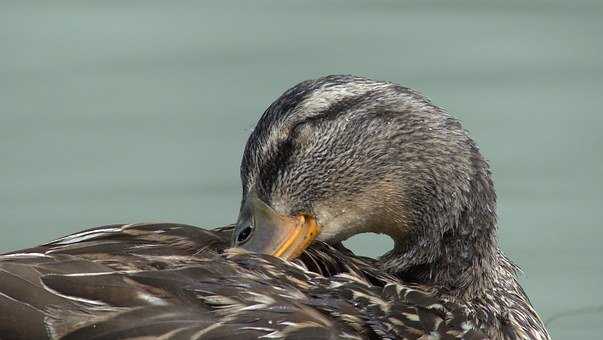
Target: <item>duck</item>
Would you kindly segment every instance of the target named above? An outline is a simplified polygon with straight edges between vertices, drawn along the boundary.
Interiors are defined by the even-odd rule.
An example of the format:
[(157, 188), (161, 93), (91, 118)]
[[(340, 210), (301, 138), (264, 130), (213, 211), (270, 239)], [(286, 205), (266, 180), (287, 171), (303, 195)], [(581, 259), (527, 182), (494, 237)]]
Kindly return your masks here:
[[(519, 268), (504, 255), (497, 239), (496, 197), (490, 167), (478, 147), (458, 120), (415, 90), (389, 82), (348, 75), (331, 75), (298, 83), (279, 96), (264, 112), (245, 144), (240, 170), (242, 193), (237, 222), (214, 230), (174, 223), (114, 224), (87, 229), (35, 247), (0, 254), (0, 339), (434, 339), (551, 339), (546, 329), (518, 280)], [(391, 237), (395, 246), (376, 259), (357, 255), (343, 245), (344, 240), (361, 233), (381, 233)]]

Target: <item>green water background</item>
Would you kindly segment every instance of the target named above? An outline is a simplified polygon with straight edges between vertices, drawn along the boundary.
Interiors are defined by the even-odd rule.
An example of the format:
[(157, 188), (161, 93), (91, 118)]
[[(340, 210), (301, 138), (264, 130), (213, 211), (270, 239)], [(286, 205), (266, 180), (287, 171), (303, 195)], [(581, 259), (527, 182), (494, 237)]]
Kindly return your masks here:
[[(90, 226), (113, 223), (158, 220), (217, 227), (234, 221), (240, 199), (238, 170), (243, 144), (260, 114), (281, 92), (298, 81), (327, 74), (351, 73), (395, 82), (418, 89), (462, 120), (492, 164), (499, 197), (500, 235), (502, 247), (525, 271), (522, 280), (536, 308), (545, 319), (573, 309), (591, 308), (590, 314), (569, 315), (552, 323), (550, 330), (555, 339), (598, 338), (603, 330), (603, 289), (601, 210), (602, 203), (603, 1), (457, 1), (453, 2), (339, 1), (17, 1), (1, 1), (0, 9), (0, 252), (26, 247)], [(381, 255), (391, 243), (383, 238), (367, 236), (349, 242), (358, 253)]]

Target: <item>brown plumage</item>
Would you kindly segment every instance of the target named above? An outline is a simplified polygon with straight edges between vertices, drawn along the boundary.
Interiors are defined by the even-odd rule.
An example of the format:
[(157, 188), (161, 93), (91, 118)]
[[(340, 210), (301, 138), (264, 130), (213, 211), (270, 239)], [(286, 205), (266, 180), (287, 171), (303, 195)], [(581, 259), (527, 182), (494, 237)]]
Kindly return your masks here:
[(433, 288), (403, 284), (396, 278), (376, 269), (375, 260), (356, 257), (344, 249), (338, 250), (319, 241), (293, 264), (271, 256), (242, 253), (229, 248), (232, 226), (209, 231), (187, 225), (158, 223), (154, 224), (112, 225), (86, 230), (37, 247), (0, 256), (0, 339), (115, 339), (146, 337), (169, 339), (197, 338), (204, 339), (264, 338), (282, 339), (402, 339), (416, 339), (425, 334), (446, 335), (450, 338), (483, 339), (485, 335), (475, 330), (470, 311), (464, 306), (439, 298)]
[[(500, 250), (496, 236), (496, 197), (488, 164), (459, 121), (418, 93), (395, 84), (350, 76), (330, 76), (300, 83), (284, 93), (266, 110), (247, 142), (240, 167), (243, 191), (240, 213), (236, 225), (210, 231), (177, 224), (112, 225), (80, 232), (38, 247), (0, 256), (0, 339), (62, 338), (75, 339), (164, 338), (232, 339), (236, 338), (343, 339), (549, 339), (548, 334), (517, 279), (517, 269)], [(294, 221), (313, 221), (307, 232), (317, 230), (318, 240), (292, 263), (267, 255), (243, 253), (240, 248), (276, 249), (271, 242), (288, 233)], [(339, 242), (361, 232), (386, 233), (394, 239), (395, 247), (379, 259), (357, 258)]]

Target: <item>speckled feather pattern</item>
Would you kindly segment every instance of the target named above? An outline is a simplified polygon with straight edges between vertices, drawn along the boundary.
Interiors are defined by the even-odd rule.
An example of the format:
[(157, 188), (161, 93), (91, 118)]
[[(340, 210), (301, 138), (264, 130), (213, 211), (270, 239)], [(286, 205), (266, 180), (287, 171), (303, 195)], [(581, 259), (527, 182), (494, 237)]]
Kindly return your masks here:
[[(246, 145), (241, 165), (242, 201), (252, 191), (279, 214), (307, 214), (315, 217), (322, 229), (319, 240), (292, 264), (267, 255), (253, 255), (227, 249), (233, 228), (209, 231), (177, 224), (116, 225), (99, 227), (71, 235), (38, 247), (0, 256), (0, 339), (62, 338), (67, 339), (114, 339), (118, 338), (207, 339), (255, 338), (278, 339), (549, 339), (549, 335), (517, 280), (517, 269), (500, 250), (496, 236), (496, 196), (489, 165), (460, 122), (418, 92), (395, 84), (352, 76), (329, 76), (300, 83), (287, 90), (264, 112)], [(386, 233), (394, 239), (395, 247), (378, 260), (357, 257), (342, 247), (340, 241), (361, 232)]]
[(242, 253), (234, 249), (227, 249), (231, 228), (208, 231), (190, 226), (173, 224), (140, 224), (102, 227), (78, 233), (39, 247), (0, 256), (0, 332), (2, 339), (105, 339), (149, 337), (167, 339), (195, 338), (202, 339), (256, 338), (279, 339), (426, 339), (430, 336), (442, 338), (486, 339), (485, 335), (478, 330), (470, 309), (449, 299), (439, 297), (436, 291), (427, 287), (405, 284), (396, 278), (377, 269), (375, 260), (356, 257), (345, 250), (338, 250), (319, 242), (293, 263), (269, 256)]
[(438, 287), (439, 292), (461, 302), (470, 303), (472, 311), (478, 311), (479, 322), (492, 338), (515, 338), (548, 339), (548, 334), (517, 280), (517, 269), (500, 250), (496, 236), (496, 196), (489, 166), (478, 147), (457, 119), (416, 91), (396, 84), (359, 77), (335, 75), (299, 83), (285, 92), (264, 112), (246, 145), (241, 166), (244, 199), (248, 191), (254, 191), (281, 214), (303, 213), (315, 216), (322, 227), (320, 239), (333, 244), (361, 232), (386, 233), (394, 239), (395, 247), (379, 260), (382, 270), (409, 282)]

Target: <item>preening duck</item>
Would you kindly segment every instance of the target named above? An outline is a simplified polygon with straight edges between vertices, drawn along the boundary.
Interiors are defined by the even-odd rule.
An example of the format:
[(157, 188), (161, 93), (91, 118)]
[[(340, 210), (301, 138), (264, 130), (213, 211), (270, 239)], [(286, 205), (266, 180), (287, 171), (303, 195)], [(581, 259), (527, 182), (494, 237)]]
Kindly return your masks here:
[[(245, 146), (241, 167), (242, 197), (238, 220), (231, 226), (210, 230), (185, 225), (165, 223), (104, 226), (79, 232), (40, 246), (0, 256), (0, 339), (119, 339), (123, 338), (200, 339), (260, 338), (289, 339), (549, 339), (549, 335), (517, 280), (517, 268), (502, 254), (496, 239), (496, 197), (488, 164), (459, 121), (415, 91), (392, 83), (351, 76), (329, 76), (299, 83), (280, 96), (263, 114)], [(378, 259), (355, 256), (340, 243), (353, 235), (366, 232), (383, 233), (394, 239), (394, 248)]]

